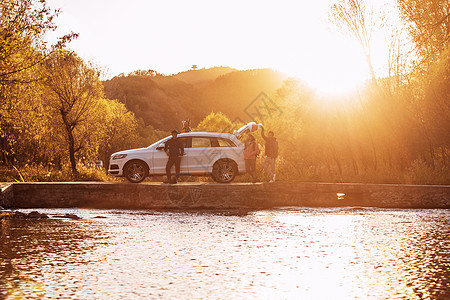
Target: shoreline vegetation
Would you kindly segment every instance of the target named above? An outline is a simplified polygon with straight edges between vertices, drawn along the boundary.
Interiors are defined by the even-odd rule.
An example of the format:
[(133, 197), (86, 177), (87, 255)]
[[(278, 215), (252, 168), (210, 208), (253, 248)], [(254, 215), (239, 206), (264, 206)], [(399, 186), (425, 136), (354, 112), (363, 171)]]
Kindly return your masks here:
[[(173, 129), (181, 129), (182, 120), (192, 120), (193, 131), (232, 132), (248, 121), (257, 121), (276, 134), (280, 150), (277, 166), (277, 180), (281, 181), (416, 184), (450, 184), (450, 84), (450, 61), (448, 11), (427, 1), (397, 0), (399, 13), (405, 25), (406, 42), (415, 50), (402, 50), (400, 36), (393, 36), (390, 59), (386, 63), (387, 75), (379, 78), (371, 68), (371, 79), (356, 92), (343, 96), (323, 96), (302, 82), (270, 69), (237, 70), (230, 67), (198, 68), (171, 75), (161, 74), (154, 70), (138, 70), (102, 81), (99, 67), (82, 59), (65, 45), (78, 36), (72, 32), (53, 45), (45, 44), (44, 35), (54, 29), (57, 12), (48, 7), (46, 1), (28, 0), (0, 2), (0, 59), (0, 181), (121, 181), (102, 170), (86, 166), (88, 161), (102, 161), (106, 169), (111, 154), (121, 150), (145, 147), (165, 136)], [(348, 1), (338, 0), (330, 11), (332, 21), (349, 34), (355, 34), (341, 22), (363, 15), (345, 9)], [(262, 170), (263, 157), (257, 163), (259, 181), (268, 181)], [(263, 152), (264, 142), (258, 131), (255, 136)], [(236, 182), (249, 181), (248, 174), (237, 178)], [(363, 21), (355, 31), (367, 31)], [(210, 179), (188, 177), (195, 181)]]
[[(303, 182), (326, 183), (354, 183), (377, 184), (396, 184), (419, 185), (450, 185), (446, 174), (439, 174), (434, 170), (422, 166), (422, 168), (413, 168), (402, 174), (396, 174), (389, 170), (381, 171), (371, 174), (360, 174), (357, 176), (338, 176), (337, 173), (334, 177), (327, 174), (322, 179), (318, 176), (309, 176), (293, 178), (285, 169), (278, 169), (277, 181), (282, 182)], [(99, 169), (92, 167), (78, 167), (78, 174), (74, 175), (68, 165), (61, 170), (45, 168), (42, 166), (24, 166), (20, 169), (0, 166), (0, 182), (128, 182), (123, 178), (119, 178), (109, 175), (105, 169)], [(210, 177), (198, 176), (180, 176), (180, 182), (214, 182)], [(257, 162), (257, 166), (258, 182), (268, 182), (269, 178), (264, 174), (263, 165), (263, 159), (259, 158)], [(249, 174), (238, 176), (233, 182), (238, 183), (247, 182), (251, 182)], [(161, 176), (146, 178), (145, 182), (163, 182), (164, 178)]]

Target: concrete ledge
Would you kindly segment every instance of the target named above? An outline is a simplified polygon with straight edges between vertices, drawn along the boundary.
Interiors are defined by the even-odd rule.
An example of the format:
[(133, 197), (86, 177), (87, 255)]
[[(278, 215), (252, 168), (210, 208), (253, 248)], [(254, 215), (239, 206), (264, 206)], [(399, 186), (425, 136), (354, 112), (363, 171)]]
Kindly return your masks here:
[(66, 208), (70, 207), (89, 208), (142, 209), (214, 209), (247, 208), (252, 209), (288, 206), (331, 207), (352, 206), (391, 208), (450, 208), (450, 186), (396, 185), (364, 184), (307, 183), (295, 182), (260, 183), (254, 184), (238, 183), (234, 184), (192, 183), (174, 185), (147, 183), (142, 184), (91, 182), (75, 182), (73, 183), (14, 183), (9, 185), (5, 193), (2, 189), (3, 205), (10, 208)]
[(0, 183), (0, 206), (5, 207), (11, 206), (14, 198), (13, 192), (13, 188), (12, 183)]

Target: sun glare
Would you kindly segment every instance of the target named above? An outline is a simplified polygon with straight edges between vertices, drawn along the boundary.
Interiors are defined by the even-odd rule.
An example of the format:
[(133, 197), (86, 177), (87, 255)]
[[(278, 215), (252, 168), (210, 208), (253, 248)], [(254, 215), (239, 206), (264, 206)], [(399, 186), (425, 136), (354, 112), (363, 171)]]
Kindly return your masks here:
[[(308, 22), (296, 21), (294, 27), (298, 29), (299, 37), (287, 37), (283, 32), (275, 45), (266, 46), (271, 48), (271, 54), (264, 57), (267, 66), (279, 70), (304, 82), (322, 96), (343, 96), (354, 92), (365, 82), (370, 79), (369, 69), (361, 47), (354, 39), (340, 31), (328, 21), (328, 13), (332, 0), (319, 2), (315, 4), (308, 4), (311, 11), (312, 16), (303, 15)], [(380, 36), (375, 36), (372, 45), (375, 50), (372, 54), (374, 67), (379, 71), (381, 65), (386, 63), (387, 59), (386, 43), (383, 32)], [(275, 23), (283, 24), (284, 15), (280, 15)], [(297, 11), (300, 11), (303, 4), (299, 4)], [(255, 55), (260, 55), (260, 50)], [(238, 56), (235, 61), (239, 61)]]
[[(314, 90), (319, 95), (325, 97), (340, 97), (354, 92), (365, 82), (369, 79), (369, 72), (365, 61), (356, 43), (347, 39), (340, 39), (336, 37), (330, 37), (328, 41), (332, 41), (332, 45), (319, 51), (310, 57), (310, 61), (298, 65), (295, 64), (285, 69), (288, 74), (304, 82)], [(289, 63), (285, 61), (285, 66)]]
[[(87, 0), (81, 0), (76, 2), (48, 0), (55, 8), (61, 7), (62, 12), (58, 20), (58, 29), (55, 34), (59, 36), (73, 30), (80, 33), (80, 37), (69, 46), (83, 57), (92, 60), (108, 69), (111, 76), (140, 69), (152, 69), (164, 74), (173, 74), (184, 71), (194, 64), (206, 68), (217, 66), (227, 66), (241, 70), (261, 68), (272, 68), (303, 81), (321, 95), (328, 96), (349, 94), (368, 79), (368, 69), (360, 47), (354, 40), (338, 31), (328, 20), (328, 13), (335, 0), (301, 1), (284, 1), (276, 4), (262, 1), (250, 1), (243, 3), (237, 0), (233, 0), (221, 5), (204, 0), (195, 0), (191, 2), (176, 1), (177, 11), (173, 11), (174, 4), (162, 1), (150, 4), (141, 0), (134, 4), (138, 9), (121, 9), (121, 5), (106, 5), (108, 12), (105, 16), (96, 13), (102, 6)], [(386, 62), (383, 51), (378, 45), (374, 45), (373, 62)], [(121, 16), (122, 22), (112, 21), (111, 15)], [(157, 28), (151, 24), (165, 24)], [(79, 7), (89, 7), (85, 15), (85, 10)], [(121, 42), (117, 44), (117, 37), (121, 37)]]

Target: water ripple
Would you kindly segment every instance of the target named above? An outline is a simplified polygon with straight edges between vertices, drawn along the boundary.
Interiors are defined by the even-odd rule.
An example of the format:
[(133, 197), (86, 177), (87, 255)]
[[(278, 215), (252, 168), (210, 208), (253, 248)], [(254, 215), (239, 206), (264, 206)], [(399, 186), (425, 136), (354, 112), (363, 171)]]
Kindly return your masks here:
[(290, 208), (261, 211), (196, 211), (189, 212), (59, 209), (39, 211), (53, 216), (68, 213), (79, 215), (82, 220), (65, 220), (53, 218), (42, 220), (0, 220), (0, 298), (53, 299), (161, 299), (349, 299), (444, 299), (450, 297), (450, 215), (448, 210), (409, 210), (358, 208)]

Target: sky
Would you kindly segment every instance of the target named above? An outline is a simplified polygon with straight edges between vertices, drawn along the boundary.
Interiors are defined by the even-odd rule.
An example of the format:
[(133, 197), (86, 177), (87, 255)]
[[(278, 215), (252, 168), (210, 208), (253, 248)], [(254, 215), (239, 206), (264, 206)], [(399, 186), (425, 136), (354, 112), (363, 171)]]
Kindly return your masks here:
[[(344, 34), (328, 21), (329, 9), (334, 0), (280, 0), (276, 1), (230, 0), (225, 1), (205, 0), (130, 0), (124, 1), (102, 0), (48, 0), (49, 7), (62, 10), (55, 22), (59, 29), (47, 36), (48, 41), (52, 42), (58, 37), (73, 31), (80, 34), (79, 38), (70, 43), (69, 47), (85, 59), (95, 63), (107, 71), (107, 78), (139, 69), (143, 70), (152, 69), (164, 74), (173, 74), (190, 69), (194, 64), (201, 68), (207, 68), (217, 66), (227, 66), (239, 69), (271, 68), (301, 80), (320, 92), (329, 93), (339, 93), (349, 91), (369, 78), (369, 74), (363, 54), (357, 42)], [(386, 50), (382, 45), (387, 43), (381, 38), (373, 54), (375, 69), (381, 68), (386, 62)]]

